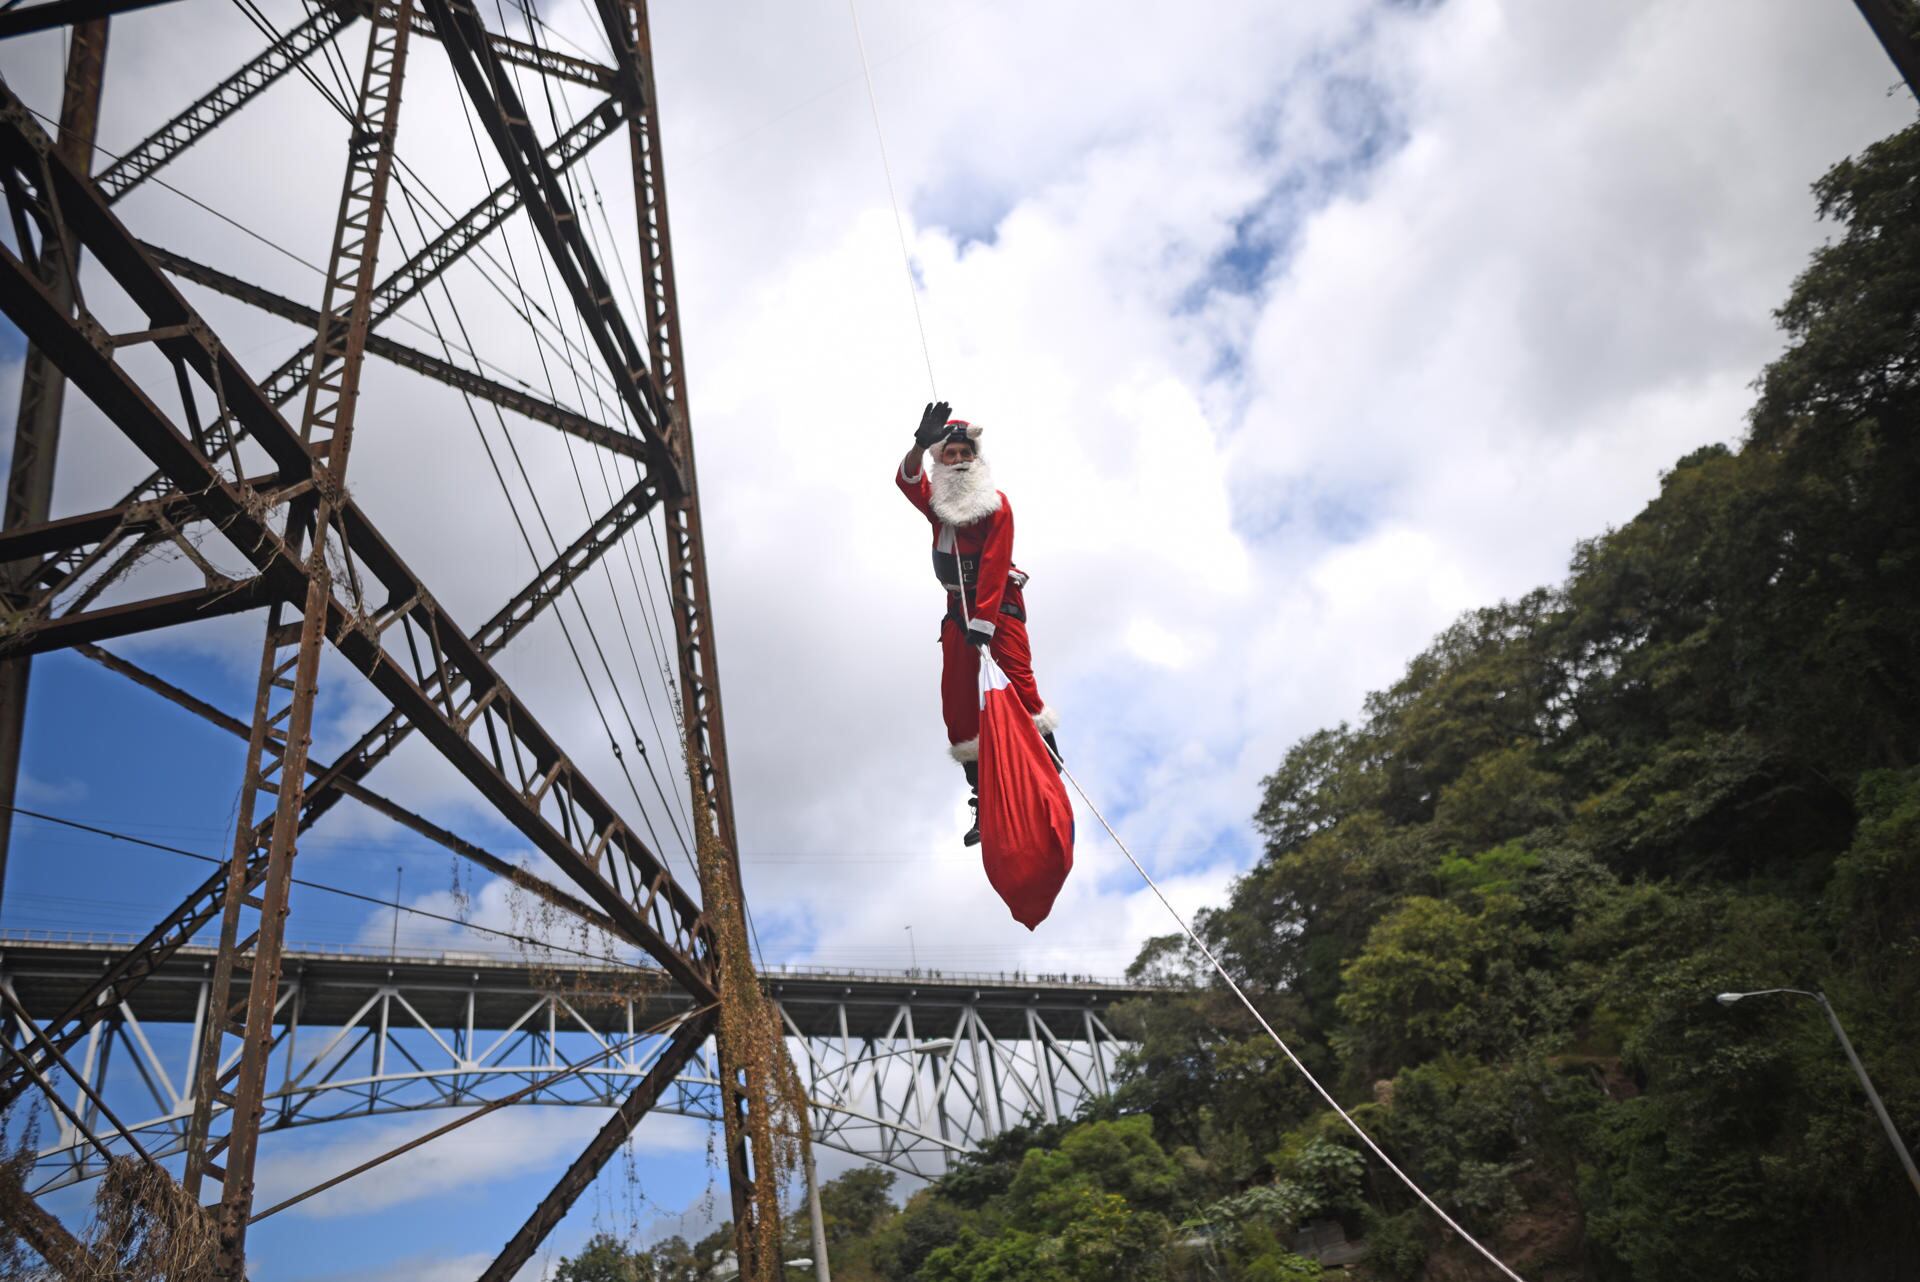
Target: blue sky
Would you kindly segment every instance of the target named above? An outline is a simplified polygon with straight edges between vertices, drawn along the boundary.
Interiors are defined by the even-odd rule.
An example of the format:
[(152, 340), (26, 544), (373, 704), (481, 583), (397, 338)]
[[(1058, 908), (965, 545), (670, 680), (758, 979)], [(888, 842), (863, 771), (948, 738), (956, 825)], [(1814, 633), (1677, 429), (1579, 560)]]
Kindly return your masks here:
[[(1061, 740), (1077, 772), (1184, 912), (1215, 901), (1258, 851), (1247, 817), (1288, 743), (1346, 717), (1458, 612), (1559, 578), (1573, 542), (1630, 517), (1681, 453), (1739, 436), (1751, 378), (1780, 344), (1769, 313), (1821, 237), (1806, 188), (1828, 164), (1912, 118), (1881, 53), (1849, 8), (1764, 0), (1730, 32), (1711, 0), (1565, 8), (1504, 0), (1211, 7), (980, 4), (938, 12), (874, 0), (859, 10), (940, 396), (987, 428), (986, 453), (1017, 511), (1041, 690), (1066, 713)], [(1052, 920), (1033, 936), (1008, 920), (958, 839), (965, 795), (942, 750), (924, 528), (886, 481), (929, 389), (853, 35), (840, 3), (761, 4), (750, 18), (659, 0), (653, 18), (691, 394), (748, 890), (768, 960), (904, 966), (908, 925), (925, 966), (1118, 972), (1168, 921), (1083, 814), (1078, 865)], [(472, 421), (457, 396), (372, 365), (351, 477), (356, 496), (459, 618), (479, 622), (532, 565), (473, 435), (514, 442), (562, 542), (583, 525), (601, 483), (586, 453), (583, 503), (566, 449), (537, 425)], [(216, 855), (229, 843), (242, 745), (80, 657), (36, 663), (22, 804)], [(598, 1123), (579, 1111), (504, 1119), (435, 1159), (459, 1177), (376, 1180), (350, 1248), (337, 1217), (290, 1215), (261, 1227), (259, 1279), (464, 1276)], [(309, 84), (290, 76), (161, 176), (309, 261), (324, 255), (342, 136)], [(0, 927), (132, 931), (205, 874), (192, 862), (26, 822), (17, 828)], [(123, 149), (259, 43), (236, 11), (173, 7), (116, 19), (100, 144)], [(374, 894), (445, 912), (453, 904), (448, 856), (352, 806), (339, 807), (303, 848), (301, 873)], [(611, 798), (632, 802), (557, 626), (543, 620), (502, 658), (500, 667)], [(400, 152), (447, 205), (461, 209), (486, 189), (442, 59), (427, 45), (409, 73)], [(136, 232), (313, 302), (313, 272), (153, 185), (120, 208)], [(554, 1238), (564, 1251), (602, 1222), (698, 1212), (708, 1180), (704, 1143), (673, 1118), (642, 1134), (642, 1209), (607, 1181)], [(617, 691), (644, 726), (646, 547), (637, 540), (580, 588), (615, 672), (589, 678), (618, 728)], [(114, 647), (230, 711), (249, 704), (259, 621), (236, 618)], [(418, 743), (373, 780), (403, 802), (511, 858), (525, 845)], [(84, 403), (69, 407), (57, 511), (106, 504), (145, 468)], [(496, 368), (544, 389), (548, 373), (496, 290), (466, 266), (447, 277), (478, 350)], [(325, 1168), (407, 1124), (376, 1120), (274, 1137), (261, 1159), (274, 1180)], [(298, 890), (291, 939), (385, 945), (389, 914)], [(298, 339), (292, 328), (195, 291), (192, 296), (245, 362), (263, 373)], [(59, 39), (43, 35), (0, 47), (0, 73), (42, 111), (58, 102)], [(349, 672), (326, 672), (316, 751), (334, 752), (381, 710)], [(614, 225), (628, 216), (624, 147), (611, 143), (584, 166)], [(542, 10), (562, 39), (594, 48), (586, 7), (563, 0)], [(439, 297), (392, 323), (402, 340), (431, 348)], [(505, 893), (474, 875), (475, 919), (510, 925)], [(17, 395), (19, 336), (0, 325), (0, 399)], [(519, 224), (501, 238), (538, 298), (533, 237)], [(178, 561), (143, 567), (140, 583), (182, 585)], [(456, 936), (418, 921), (400, 935), (424, 947)], [(598, 410), (562, 366), (555, 396)], [(614, 603), (635, 633), (630, 667)]]

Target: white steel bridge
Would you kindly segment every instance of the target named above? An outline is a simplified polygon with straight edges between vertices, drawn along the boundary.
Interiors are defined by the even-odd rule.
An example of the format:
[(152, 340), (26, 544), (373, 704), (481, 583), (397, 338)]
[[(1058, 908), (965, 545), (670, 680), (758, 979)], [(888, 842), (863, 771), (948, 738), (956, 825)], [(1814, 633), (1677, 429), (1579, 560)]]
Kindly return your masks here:
[[(617, 1107), (647, 1074), (676, 1026), (693, 1012), (692, 999), (653, 970), (487, 953), (349, 950), (308, 946), (288, 949), (279, 992), (265, 1131), (351, 1118), (502, 1103)], [(1087, 1100), (1108, 1093), (1120, 1044), (1105, 1018), (1112, 1004), (1153, 990), (1088, 976), (863, 971), (777, 966), (762, 977), (784, 1020), (790, 1050), (810, 1094), (815, 1141), (917, 1177), (937, 1176), (951, 1159), (1016, 1123), (1070, 1117)], [(40, 1193), (95, 1177), (129, 1132), (155, 1158), (184, 1151), (215, 949), (187, 946), (88, 1033), (53, 1083), (72, 1108), (50, 1115), (31, 1184)], [(117, 937), (37, 934), (0, 936), (0, 984), (36, 1022), (57, 1016), (128, 942)], [(718, 1080), (709, 1043), (665, 1089), (656, 1110), (718, 1121)], [(16, 1018), (5, 1030), (15, 1046), (27, 1033)]]

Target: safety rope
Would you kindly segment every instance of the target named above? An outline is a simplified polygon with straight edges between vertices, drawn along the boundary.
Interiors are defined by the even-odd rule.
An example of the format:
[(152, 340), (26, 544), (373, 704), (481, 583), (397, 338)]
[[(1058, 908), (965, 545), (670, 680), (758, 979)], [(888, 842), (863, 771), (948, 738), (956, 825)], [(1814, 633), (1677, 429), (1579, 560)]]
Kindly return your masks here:
[[(1513, 1282), (1525, 1281), (1440, 1207), (1411, 1177), (1398, 1166), (1334, 1098), (1281, 1037), (1171, 902), (1087, 793), (1053, 745), (1047, 747), (1058, 768), (1171, 917), (1262, 1028), (1314, 1090), (1369, 1150), (1423, 1203), (1458, 1236)], [(982, 647), (983, 689), (985, 666), (990, 665), (1006, 679), (988, 648)]]
[(891, 205), (911, 302), (929, 379), (930, 394), (937, 400), (938, 394), (925, 327), (920, 308), (917, 287), (887, 153), (875, 91), (860, 26), (855, 0), (847, 0), (857, 45)]

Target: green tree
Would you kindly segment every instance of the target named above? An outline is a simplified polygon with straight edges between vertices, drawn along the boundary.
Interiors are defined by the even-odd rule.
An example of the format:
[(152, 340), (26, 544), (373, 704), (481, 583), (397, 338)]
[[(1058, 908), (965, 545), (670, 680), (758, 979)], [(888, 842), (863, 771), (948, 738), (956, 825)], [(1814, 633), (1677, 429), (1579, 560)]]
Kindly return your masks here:
[(632, 1247), (610, 1234), (600, 1233), (594, 1235), (576, 1255), (562, 1258), (555, 1270), (554, 1282), (655, 1282), (656, 1274), (650, 1254)]

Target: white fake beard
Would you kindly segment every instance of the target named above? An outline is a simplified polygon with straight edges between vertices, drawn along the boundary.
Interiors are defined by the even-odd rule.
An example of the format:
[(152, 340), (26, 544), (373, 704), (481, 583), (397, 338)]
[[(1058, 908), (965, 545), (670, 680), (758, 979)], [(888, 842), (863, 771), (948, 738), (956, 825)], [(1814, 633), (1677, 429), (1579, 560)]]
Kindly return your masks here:
[(935, 514), (945, 523), (957, 526), (969, 525), (995, 512), (1001, 504), (989, 467), (984, 459), (977, 457), (969, 463), (950, 465), (933, 460), (929, 470), (930, 504)]

